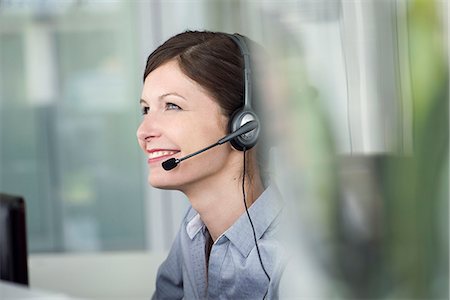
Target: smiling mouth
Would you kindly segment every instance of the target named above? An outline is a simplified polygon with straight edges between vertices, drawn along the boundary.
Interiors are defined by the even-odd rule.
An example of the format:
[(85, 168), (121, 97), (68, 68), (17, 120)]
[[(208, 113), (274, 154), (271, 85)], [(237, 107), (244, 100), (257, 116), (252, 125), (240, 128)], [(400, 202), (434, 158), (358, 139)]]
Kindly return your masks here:
[(149, 153), (148, 156), (148, 162), (152, 162), (166, 158), (167, 158), (179, 152), (180, 151), (159, 150), (161, 151), (154, 151)]

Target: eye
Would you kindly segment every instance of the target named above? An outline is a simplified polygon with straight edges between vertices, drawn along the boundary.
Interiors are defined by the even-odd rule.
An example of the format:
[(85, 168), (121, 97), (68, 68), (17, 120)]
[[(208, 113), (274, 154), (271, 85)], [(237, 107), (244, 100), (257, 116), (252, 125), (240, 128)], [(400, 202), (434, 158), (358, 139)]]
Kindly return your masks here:
[(150, 107), (146, 106), (142, 106), (144, 107), (141, 107), (141, 111), (142, 115), (144, 115), (148, 114)]
[(167, 104), (166, 102), (166, 110), (182, 110), (181, 107), (180, 107), (177, 105), (173, 103), (168, 102)]

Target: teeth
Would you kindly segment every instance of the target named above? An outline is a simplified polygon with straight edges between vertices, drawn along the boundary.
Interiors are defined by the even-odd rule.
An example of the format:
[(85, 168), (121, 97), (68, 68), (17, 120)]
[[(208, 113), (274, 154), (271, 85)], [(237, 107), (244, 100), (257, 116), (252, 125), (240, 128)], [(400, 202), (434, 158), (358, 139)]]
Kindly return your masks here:
[(176, 153), (176, 151), (154, 151), (156, 152), (149, 153), (148, 158), (151, 159), (152, 159), (164, 156), (171, 155)]

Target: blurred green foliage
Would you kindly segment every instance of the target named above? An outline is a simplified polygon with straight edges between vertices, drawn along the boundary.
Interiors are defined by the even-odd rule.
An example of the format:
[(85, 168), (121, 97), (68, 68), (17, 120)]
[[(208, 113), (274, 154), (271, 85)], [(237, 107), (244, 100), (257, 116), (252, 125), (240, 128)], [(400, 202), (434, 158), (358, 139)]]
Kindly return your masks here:
[(448, 66), (444, 42), (443, 21), (438, 14), (436, 2), (427, 0), (418, 0), (409, 2), (408, 17), (408, 32), (413, 111), (413, 135), (414, 145), (412, 157), (390, 158), (386, 163), (386, 167), (382, 175), (385, 194), (384, 217), (383, 264), (378, 275), (379, 288), (385, 293), (386, 298), (393, 299), (403, 298), (414, 299), (448, 299), (448, 170), (449, 117), (448, 94)]

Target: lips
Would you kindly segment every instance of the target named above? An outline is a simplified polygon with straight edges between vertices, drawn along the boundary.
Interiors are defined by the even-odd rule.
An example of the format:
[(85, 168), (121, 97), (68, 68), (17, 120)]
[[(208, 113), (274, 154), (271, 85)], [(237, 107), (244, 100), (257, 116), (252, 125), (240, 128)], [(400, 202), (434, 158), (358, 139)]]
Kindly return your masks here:
[(146, 152), (148, 152), (148, 163), (156, 162), (157, 161), (166, 159), (174, 155), (179, 152), (181, 152), (179, 150), (165, 149), (152, 149)]

